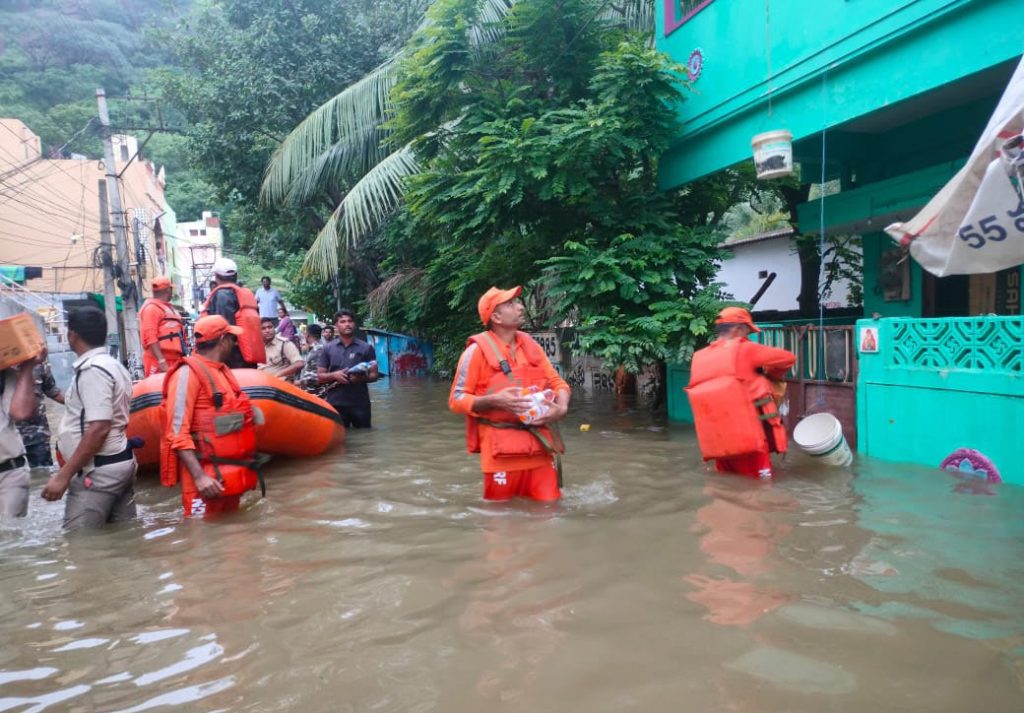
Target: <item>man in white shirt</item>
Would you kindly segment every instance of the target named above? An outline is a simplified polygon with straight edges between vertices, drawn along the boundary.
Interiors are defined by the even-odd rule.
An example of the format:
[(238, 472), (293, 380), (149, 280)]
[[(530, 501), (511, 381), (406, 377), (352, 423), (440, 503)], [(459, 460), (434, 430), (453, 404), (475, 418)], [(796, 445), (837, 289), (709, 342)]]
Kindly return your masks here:
[(27, 514), (30, 478), (30, 470), (22, 438), (13, 421), (28, 419), (36, 412), (37, 403), (33, 373), (34, 366), (41, 361), (42, 356), (0, 371), (0, 516), (23, 517)]
[(42, 497), (51, 501), (60, 500), (67, 491), (64, 521), (64, 528), (96, 528), (104, 524), (134, 519), (136, 515), (134, 487), (137, 465), (126, 435), (130, 409), (132, 385), (129, 373), (119, 362), (108, 354), (105, 344), (107, 325), (104, 312), (93, 306), (70, 311), (67, 324), (68, 341), (78, 358), (73, 364), (74, 376), (65, 396), (65, 413), (59, 428), (58, 443), (63, 463), (44, 488)]
[(278, 306), (284, 304), (280, 294), (278, 290), (271, 287), (271, 280), (269, 276), (263, 276), (261, 280), (261, 287), (255, 291), (255, 296), (258, 306), (260, 319), (267, 318), (272, 319), (276, 328), (278, 317)]
[(263, 338), (267, 361), (257, 368), (287, 381), (293, 381), (294, 376), (303, 370), (305, 363), (297, 346), (290, 340), (276, 334), (274, 322), (268, 318), (261, 318), (261, 333)]

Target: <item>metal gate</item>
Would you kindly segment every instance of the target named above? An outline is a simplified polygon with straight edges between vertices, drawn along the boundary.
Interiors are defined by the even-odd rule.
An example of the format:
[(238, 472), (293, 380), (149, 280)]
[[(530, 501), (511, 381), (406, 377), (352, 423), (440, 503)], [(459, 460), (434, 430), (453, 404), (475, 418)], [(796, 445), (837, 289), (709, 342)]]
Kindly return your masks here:
[(845, 437), (851, 448), (857, 449), (856, 389), (858, 360), (853, 325), (827, 326), (805, 325), (763, 327), (759, 342), (786, 349), (797, 355), (797, 362), (786, 375), (787, 397), (782, 409), (787, 430), (790, 435), (798, 422), (807, 415), (826, 411), (836, 416), (842, 424)]

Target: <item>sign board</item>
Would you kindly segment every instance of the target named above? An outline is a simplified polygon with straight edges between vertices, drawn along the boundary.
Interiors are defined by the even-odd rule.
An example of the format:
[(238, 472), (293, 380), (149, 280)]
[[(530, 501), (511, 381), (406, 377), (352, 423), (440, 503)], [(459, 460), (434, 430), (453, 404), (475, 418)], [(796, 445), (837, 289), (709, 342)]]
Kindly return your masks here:
[(560, 347), (560, 342), (555, 332), (537, 332), (530, 335), (540, 344), (548, 358), (556, 367), (562, 362), (562, 355)]

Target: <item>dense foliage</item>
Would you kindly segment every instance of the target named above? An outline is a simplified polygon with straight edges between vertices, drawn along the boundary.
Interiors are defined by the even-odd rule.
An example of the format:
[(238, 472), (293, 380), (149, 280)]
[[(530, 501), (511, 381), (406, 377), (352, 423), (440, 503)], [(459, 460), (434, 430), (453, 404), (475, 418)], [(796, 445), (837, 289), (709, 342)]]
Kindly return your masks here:
[(747, 189), (748, 177), (735, 173), (680, 192), (662, 193), (657, 186), (657, 161), (678, 131), (673, 107), (681, 99), (683, 70), (649, 47), (647, 37), (604, 11), (607, 4), (592, 0), (520, 0), (508, 7), (482, 0), (440, 0), (431, 7), (427, 23), (404, 50), (388, 100), (387, 142), (394, 149), (410, 147), (417, 167), (404, 182), (405, 195), (399, 211), (380, 232), (362, 238), (382, 251), (381, 286), (368, 296), (375, 317), (390, 327), (428, 335), (445, 354), (455, 354), (468, 333), (477, 330), (475, 300), (489, 285), (527, 284), (533, 329), (570, 321), (577, 327), (581, 349), (636, 372), (649, 362), (673, 358), (704, 336), (718, 300), (713, 278), (719, 237), (707, 228)]
[[(80, 131), (97, 116), (95, 89), (102, 86), (109, 96), (123, 96), (132, 91), (141, 95), (149, 69), (168, 63), (169, 56), (159, 36), (171, 22), (188, 8), (189, 0), (169, 0), (160, 4), (147, 0), (92, 0), (86, 3), (78, 0), (10, 0), (0, 5), (0, 104), (4, 115), (19, 118), (41, 137), (44, 151), (60, 150), (101, 156), (101, 146), (94, 131)], [(111, 105), (113, 123), (127, 123), (130, 105)]]
[[(263, 265), (280, 267), (293, 254), (304, 252), (322, 226), (326, 207), (344, 186), (327, 182), (304, 206), (262, 206), (257, 198), (266, 164), (283, 137), (309, 111), (381, 62), (408, 33), (421, 3), (410, 0), (363, 0), (343, 3), (330, 0), (223, 0), (203, 2), (179, 24), (170, 38), (179, 67), (160, 72), (160, 84), (167, 100), (182, 113), (190, 161), (201, 173), (203, 182), (212, 188), (230, 228), (230, 249), (247, 254)], [(332, 292), (327, 280), (317, 280), (317, 293)], [(289, 277), (299, 280), (297, 266)]]

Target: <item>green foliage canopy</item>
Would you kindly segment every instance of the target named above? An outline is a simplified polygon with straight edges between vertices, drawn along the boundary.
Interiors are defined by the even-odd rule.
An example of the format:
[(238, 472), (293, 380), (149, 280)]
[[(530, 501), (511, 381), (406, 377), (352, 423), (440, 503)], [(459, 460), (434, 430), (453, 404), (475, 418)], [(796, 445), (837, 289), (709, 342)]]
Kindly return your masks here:
[(391, 99), (396, 110), (388, 127), (396, 144), (410, 142), (422, 169), (408, 180), (404, 208), (385, 232), (384, 295), (370, 295), (378, 317), (394, 328), (424, 333), (434, 339), (441, 353), (454, 352), (476, 325), (475, 299), (491, 285), (529, 284), (533, 328), (571, 321), (577, 327), (580, 349), (636, 372), (650, 362), (674, 358), (704, 336), (718, 303), (714, 276), (719, 237), (705, 228), (711, 214), (728, 208), (657, 190), (657, 162), (678, 130), (673, 107), (681, 97), (683, 70), (649, 47), (643, 36), (598, 17), (602, 4), (593, 0), (518, 0), (499, 22), (481, 24), (477, 0), (440, 0), (430, 10), (430, 23), (414, 39)]

